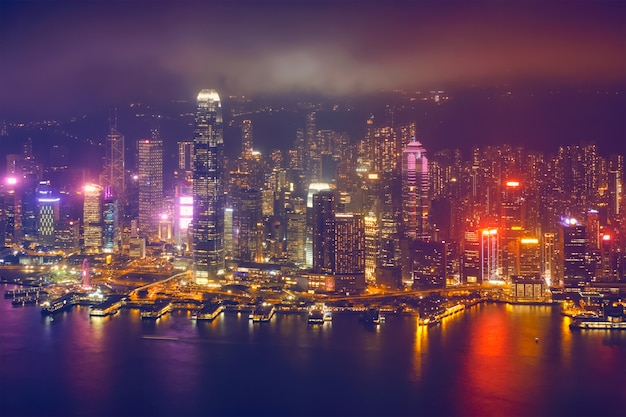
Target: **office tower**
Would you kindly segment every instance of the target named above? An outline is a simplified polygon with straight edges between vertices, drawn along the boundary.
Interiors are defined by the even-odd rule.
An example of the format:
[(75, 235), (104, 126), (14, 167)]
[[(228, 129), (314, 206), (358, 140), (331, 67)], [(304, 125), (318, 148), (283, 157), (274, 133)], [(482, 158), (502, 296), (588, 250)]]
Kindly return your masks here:
[(308, 114), (306, 118), (305, 137), (305, 155), (304, 159), (306, 180), (306, 185), (319, 182), (321, 181), (321, 150), (320, 150), (317, 142), (316, 119), (316, 113), (314, 112)]
[(608, 180), (608, 217), (611, 224), (615, 224), (619, 222), (622, 208), (624, 172), (624, 159), (623, 155), (613, 155), (609, 161)]
[(467, 230), (464, 234), (462, 243), (463, 251), (463, 257), (461, 267), (461, 281), (464, 283), (482, 283), (481, 260), (481, 250), (479, 234), (480, 232), (476, 230)]
[(253, 149), (253, 130), (252, 121), (247, 119), (242, 121), (241, 125), (242, 143), (242, 155), (246, 155), (252, 153)]
[(313, 264), (313, 271), (320, 273), (326, 273), (330, 274), (334, 272), (335, 262), (335, 222), (336, 196), (334, 192), (330, 191), (321, 191), (313, 195), (313, 233), (312, 242)]
[(548, 286), (555, 286), (560, 284), (560, 279), (558, 278), (555, 261), (555, 248), (556, 242), (555, 237), (555, 233), (551, 232), (547, 232), (543, 234), (542, 253), (542, 273), (545, 281)]
[(600, 241), (601, 241), (600, 248), (600, 266), (597, 270), (596, 276), (597, 280), (604, 282), (617, 282), (619, 278), (617, 257), (618, 253), (616, 250), (615, 239), (613, 233), (607, 230), (602, 233)]
[(121, 245), (120, 215), (119, 210), (118, 199), (113, 194), (112, 187), (108, 186), (104, 188), (103, 210), (102, 217), (102, 230), (103, 242), (102, 251), (105, 253), (117, 253), (120, 249)]
[(587, 211), (587, 216), (586, 227), (588, 250), (600, 250), (600, 225), (599, 214), (598, 210), (593, 209)]
[(139, 224), (140, 236), (148, 238), (155, 238), (158, 234), (158, 223), (163, 207), (163, 142), (159, 139), (143, 139), (138, 141), (138, 162), (139, 216)]
[(372, 212), (370, 214), (364, 217), (365, 247), (365, 280), (369, 283), (374, 283), (376, 278), (376, 265), (379, 252), (380, 243), (378, 218)]
[(190, 249), (188, 235), (189, 227), (192, 222), (193, 216), (193, 199), (191, 186), (186, 187), (178, 186), (176, 189), (175, 202), (174, 237), (175, 243), (180, 246), (185, 245), (186, 250)]
[(194, 279), (197, 284), (218, 284), (224, 273), (225, 264), (224, 251), (224, 165), (222, 119), (222, 111), (220, 97), (215, 90), (204, 89), (200, 91), (197, 97), (197, 108), (195, 124), (193, 180), (193, 200), (194, 204), (192, 225), (193, 229), (192, 236), (194, 271)]
[(38, 213), (37, 215), (38, 243), (42, 245), (46, 245), (51, 247), (54, 243), (55, 237), (55, 225), (59, 218), (60, 197), (54, 195), (49, 181), (41, 181), (37, 189), (37, 203)]
[(194, 143), (191, 141), (182, 141), (178, 143), (178, 170), (183, 171), (187, 171), (191, 172), (193, 168), (193, 157)]
[(262, 230), (260, 226), (262, 223), (262, 194), (260, 190), (245, 188), (239, 188), (235, 190), (233, 198), (233, 241), (234, 257), (242, 261), (252, 262), (257, 261), (257, 254), (259, 250), (259, 236)]
[(224, 209), (224, 245), (225, 259), (232, 259), (234, 255), (233, 238), (234, 231), (233, 224), (234, 210), (231, 206)]
[(567, 218), (562, 221), (561, 226), (561, 233), (563, 245), (563, 278), (565, 287), (576, 287), (586, 282), (587, 278), (586, 257), (587, 251), (586, 228), (575, 219), (571, 218)]
[(334, 249), (335, 248), (333, 273), (335, 274), (335, 290), (347, 292), (358, 291), (365, 287), (365, 236), (364, 219), (362, 214), (344, 213), (336, 213), (334, 221), (335, 230)]
[(501, 269), (499, 241), (499, 232), (497, 228), (486, 228), (481, 231), (480, 250), (481, 248), (481, 270), (482, 282), (501, 280)]
[(411, 271), (413, 278), (413, 289), (442, 288), (446, 285), (445, 275), (446, 263), (445, 244), (433, 241), (416, 240), (411, 242), (412, 258), (411, 267)]
[(4, 221), (4, 235), (0, 239), (7, 247), (17, 242), (18, 237), (15, 231), (19, 231), (20, 213), (19, 214), (20, 207), (19, 192), (17, 191), (18, 181), (17, 177), (11, 176), (6, 179), (1, 196), (2, 198), (2, 206)]
[(84, 248), (87, 253), (97, 253), (101, 251), (102, 245), (102, 189), (99, 185), (91, 184), (86, 184), (84, 188), (83, 221), (83, 230)]
[(427, 240), (431, 237), (428, 225), (429, 197), (428, 193), (429, 189), (428, 174), (428, 161), (426, 157), (426, 152), (421, 143), (413, 139), (405, 148), (402, 153), (402, 208), (404, 235), (406, 238)]
[(293, 198), (293, 207), (287, 214), (287, 253), (288, 259), (295, 263), (298, 267), (304, 267), (306, 263), (306, 253), (305, 249), (307, 225), (306, 224), (306, 206), (302, 198)]
[(110, 132), (107, 136), (106, 143), (106, 150), (105, 173), (106, 181), (105, 186), (109, 186), (109, 194), (119, 199), (123, 198), (126, 192), (125, 181), (125, 139), (123, 135), (117, 131), (117, 124), (115, 119), (110, 128)]
[(517, 180), (509, 180), (505, 182), (502, 192), (500, 207), (500, 223), (502, 254), (502, 272), (503, 278), (508, 279), (512, 276), (519, 274), (518, 268), (519, 262), (518, 255), (519, 249), (517, 246), (524, 231), (524, 221), (525, 217), (521, 183)]
[(541, 246), (538, 238), (528, 236), (520, 238), (519, 247), (519, 254), (517, 257), (519, 264), (517, 268), (517, 275), (524, 277), (540, 277), (542, 272), (541, 253), (542, 246)]

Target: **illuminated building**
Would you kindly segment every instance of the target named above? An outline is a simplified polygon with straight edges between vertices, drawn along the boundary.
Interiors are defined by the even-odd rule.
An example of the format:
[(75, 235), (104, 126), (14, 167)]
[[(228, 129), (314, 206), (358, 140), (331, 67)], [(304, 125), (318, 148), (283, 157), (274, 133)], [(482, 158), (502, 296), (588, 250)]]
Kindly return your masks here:
[(335, 222), (336, 196), (334, 192), (330, 191), (321, 191), (313, 195), (313, 235), (312, 239), (313, 271), (320, 273), (326, 273), (333, 274), (335, 266)]
[(80, 230), (80, 220), (61, 220), (56, 223), (55, 230), (55, 248), (67, 251), (79, 250)]
[(532, 237), (521, 237), (519, 244), (519, 254), (518, 258), (519, 266), (517, 275), (524, 277), (539, 277), (542, 275), (541, 250), (539, 239)]
[(233, 241), (233, 236), (234, 232), (233, 225), (233, 213), (234, 211), (232, 207), (227, 207), (224, 211), (224, 243), (225, 259), (232, 259), (234, 254)]
[(517, 180), (507, 180), (503, 189), (502, 199), (500, 207), (500, 214), (501, 248), (502, 272), (503, 278), (507, 279), (514, 275), (520, 275), (518, 268), (520, 261), (518, 257), (521, 249), (517, 246), (524, 231), (524, 209), (521, 183)]
[(463, 256), (461, 266), (461, 278), (463, 283), (480, 283), (482, 279), (481, 266), (481, 250), (479, 232), (475, 230), (469, 230), (464, 233), (462, 245), (463, 249)]
[(624, 168), (624, 159), (623, 155), (614, 155), (610, 160), (608, 175), (608, 213), (609, 221), (613, 224), (617, 223), (620, 218), (622, 207), (623, 194)]
[(305, 136), (305, 142), (304, 146), (305, 152), (305, 158), (304, 158), (306, 182), (308, 184), (317, 183), (321, 181), (321, 151), (317, 143), (316, 116), (316, 112), (308, 113), (306, 117)]
[(103, 212), (102, 220), (103, 226), (103, 244), (102, 251), (106, 253), (115, 253), (119, 251), (120, 247), (120, 241), (121, 237), (119, 221), (120, 219), (118, 201), (113, 195), (110, 187), (106, 187), (104, 191)]
[(124, 136), (117, 131), (116, 121), (111, 127), (106, 142), (105, 178), (107, 179), (107, 184), (110, 188), (110, 194), (118, 199), (125, 195), (125, 140)]
[(555, 233), (549, 232), (543, 233), (542, 252), (542, 273), (545, 281), (548, 286), (559, 285), (560, 281), (557, 276), (556, 272), (555, 257), (555, 246), (556, 242), (555, 237)]
[(4, 235), (0, 239), (4, 245), (11, 245), (17, 241), (16, 233), (19, 229), (20, 213), (20, 202), (18, 198), (19, 193), (16, 192), (18, 181), (16, 177), (8, 177), (5, 181), (3, 189), (4, 193), (0, 194), (2, 198), (2, 208), (4, 220)]
[(412, 256), (411, 271), (413, 278), (413, 289), (439, 288), (445, 287), (446, 280), (445, 279), (445, 245), (440, 242), (416, 240), (411, 244)]
[(193, 180), (193, 203), (192, 240), (194, 271), (194, 279), (197, 284), (218, 284), (223, 277), (225, 265), (224, 242), (224, 162), (221, 101), (218, 93), (214, 90), (205, 89), (200, 91), (197, 97), (197, 108), (195, 124)]
[(601, 234), (600, 245), (600, 267), (596, 271), (596, 276), (599, 281), (608, 282), (617, 282), (619, 278), (616, 252), (613, 234), (609, 232), (605, 232)]
[(158, 236), (158, 223), (163, 207), (163, 142), (159, 139), (144, 139), (138, 141), (138, 167), (139, 211), (138, 215), (139, 219), (140, 236), (149, 238)]
[(487, 281), (496, 281), (502, 279), (500, 271), (501, 267), (499, 245), (499, 234), (497, 228), (482, 229), (480, 239), (481, 261), (481, 268), (482, 282)]
[(588, 281), (586, 262), (587, 247), (586, 228), (575, 219), (571, 218), (565, 218), (561, 224), (561, 228), (563, 247), (563, 279), (565, 287), (576, 287)]
[(413, 239), (421, 239), (426, 240), (430, 238), (430, 234), (428, 226), (429, 193), (428, 170), (428, 162), (426, 156), (426, 152), (421, 143), (413, 139), (402, 152), (402, 212), (403, 218), (404, 236)]
[(363, 215), (359, 214), (345, 213), (336, 213), (334, 221), (335, 228), (334, 239), (334, 247), (335, 251), (333, 272), (335, 276), (335, 291), (349, 292), (358, 291), (365, 287), (365, 241), (364, 220)]
[(158, 238), (162, 241), (167, 242), (171, 242), (173, 238), (172, 227), (172, 219), (166, 214), (161, 214), (158, 224)]
[(366, 282), (371, 283), (375, 282), (376, 265), (379, 252), (380, 239), (379, 238), (379, 231), (378, 218), (370, 213), (370, 215), (364, 217), (365, 245), (365, 278)]
[(91, 184), (84, 185), (83, 224), (83, 238), (85, 251), (89, 253), (97, 253), (101, 251), (102, 247), (102, 189), (99, 185)]
[(182, 141), (178, 143), (178, 169), (180, 172), (179, 176), (184, 180), (188, 179), (191, 180), (192, 173), (193, 167), (193, 154), (194, 150), (192, 141)]
[(55, 225), (59, 218), (59, 214), (60, 198), (53, 195), (49, 181), (41, 181), (37, 190), (37, 199), (38, 213), (37, 217), (38, 229), (38, 242), (43, 245), (53, 246), (55, 239)]
[(177, 245), (188, 245), (188, 233), (190, 224), (193, 218), (193, 197), (191, 193), (192, 191), (191, 187), (178, 186), (177, 188), (175, 210), (174, 239)]
[(233, 198), (233, 240), (234, 258), (243, 261), (253, 262), (258, 260), (257, 255), (260, 248), (259, 238), (263, 229), (259, 226), (262, 221), (262, 194), (260, 190), (245, 188), (239, 188), (235, 190)]
[(297, 204), (294, 202), (293, 210), (287, 213), (287, 252), (288, 258), (298, 266), (303, 267), (306, 263), (306, 253), (305, 249), (306, 237), (306, 215), (304, 203)]
[(242, 155), (247, 155), (251, 153), (253, 149), (253, 128), (251, 120), (243, 120), (241, 124), (242, 140)]

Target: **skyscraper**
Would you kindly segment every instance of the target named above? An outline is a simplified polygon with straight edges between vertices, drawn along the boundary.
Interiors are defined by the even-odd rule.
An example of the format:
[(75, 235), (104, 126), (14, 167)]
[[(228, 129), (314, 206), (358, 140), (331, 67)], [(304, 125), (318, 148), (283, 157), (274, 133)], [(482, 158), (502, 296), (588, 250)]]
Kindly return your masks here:
[(313, 268), (315, 272), (324, 273), (333, 273), (335, 266), (335, 221), (336, 199), (335, 193), (331, 191), (321, 191), (313, 195), (313, 237), (312, 241), (313, 263)]
[(563, 261), (563, 278), (565, 287), (575, 287), (587, 281), (586, 255), (587, 251), (587, 247), (586, 230), (585, 226), (579, 223), (574, 219), (565, 219), (562, 223)]
[(414, 139), (403, 149), (402, 162), (402, 195), (404, 236), (414, 239), (420, 239), (427, 240), (431, 237), (428, 228), (428, 220), (429, 202), (428, 193), (429, 189), (428, 174), (428, 161), (426, 157), (426, 151), (420, 142)]
[(99, 185), (91, 184), (87, 184), (84, 188), (83, 222), (84, 244), (85, 251), (89, 253), (96, 253), (100, 252), (102, 245), (102, 189)]
[(155, 237), (158, 233), (158, 224), (162, 210), (163, 192), (163, 144), (162, 140), (156, 139), (143, 139), (138, 141), (138, 148), (139, 156), (138, 160), (139, 202), (139, 228), (141, 236), (146, 237)]
[(197, 108), (195, 124), (193, 177), (193, 233), (192, 237), (194, 272), (194, 279), (197, 284), (217, 284), (224, 272), (224, 192), (223, 173), (224, 169), (222, 123), (222, 111), (220, 97), (215, 90), (205, 89), (200, 91), (197, 97)]

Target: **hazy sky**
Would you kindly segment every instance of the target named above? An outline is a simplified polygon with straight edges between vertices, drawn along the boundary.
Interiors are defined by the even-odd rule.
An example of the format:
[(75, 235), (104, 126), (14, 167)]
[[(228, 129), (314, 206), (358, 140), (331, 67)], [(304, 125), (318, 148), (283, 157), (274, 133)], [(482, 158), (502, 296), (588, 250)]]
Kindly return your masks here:
[(533, 82), (568, 84), (605, 84), (624, 86), (626, 78), (626, 1), (549, 1), (517, 0), (452, 2), (448, 1), (205, 1), (0, 1), (0, 116), (23, 115), (36, 107), (39, 114), (80, 111), (81, 106), (145, 98), (191, 98), (198, 89), (212, 87), (229, 94), (250, 94), (261, 92), (309, 91), (336, 94), (398, 88), (433, 88), (472, 83)]

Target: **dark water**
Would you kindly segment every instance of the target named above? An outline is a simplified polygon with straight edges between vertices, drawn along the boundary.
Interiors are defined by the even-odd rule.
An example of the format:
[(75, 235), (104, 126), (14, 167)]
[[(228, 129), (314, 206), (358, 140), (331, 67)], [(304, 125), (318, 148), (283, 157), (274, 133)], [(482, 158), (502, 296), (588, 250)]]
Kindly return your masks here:
[[(124, 310), (112, 318), (90, 318), (86, 307), (56, 315), (53, 321), (40, 315), (39, 307), (13, 308), (9, 300), (0, 299), (0, 415), (330, 415), (547, 416), (624, 416), (626, 412), (626, 332), (592, 331), (570, 332), (567, 319), (550, 307), (485, 304), (448, 318), (434, 328), (418, 327), (415, 317), (392, 315), (379, 328), (368, 328), (359, 323), (357, 314), (335, 313), (333, 322), (320, 326), (308, 326), (303, 315), (276, 315), (269, 324), (250, 323), (245, 315), (227, 312), (210, 323), (194, 323), (186, 313), (176, 313), (155, 321), (142, 321), (137, 311)], [(143, 336), (166, 336), (177, 340), (153, 340)]]

